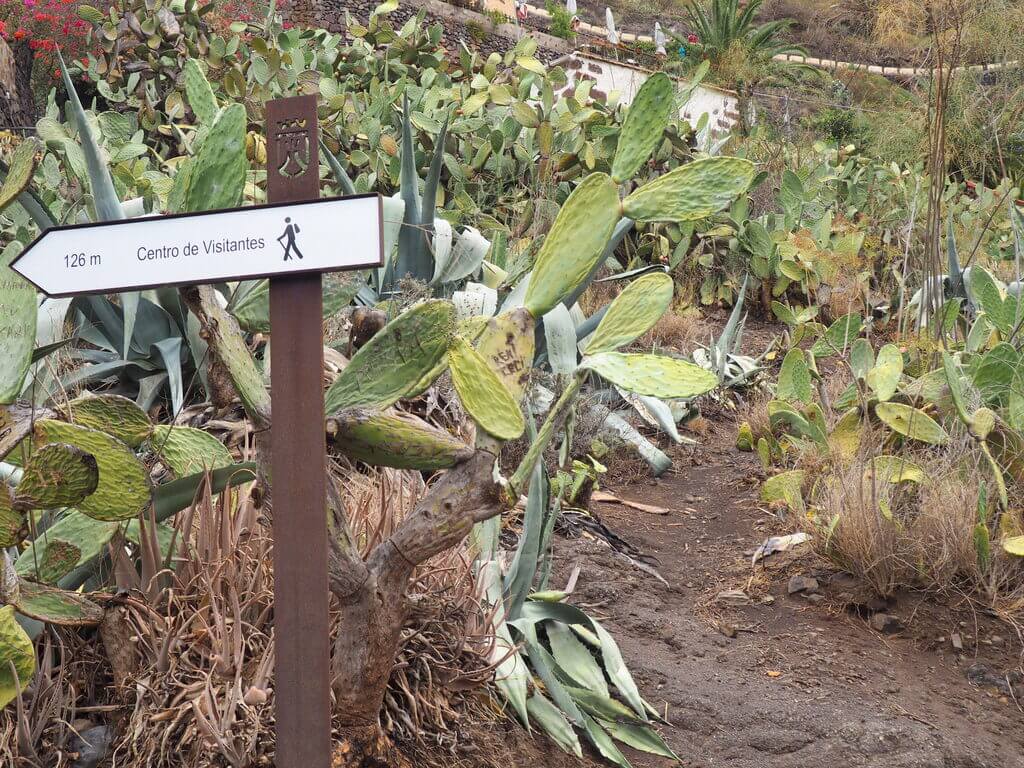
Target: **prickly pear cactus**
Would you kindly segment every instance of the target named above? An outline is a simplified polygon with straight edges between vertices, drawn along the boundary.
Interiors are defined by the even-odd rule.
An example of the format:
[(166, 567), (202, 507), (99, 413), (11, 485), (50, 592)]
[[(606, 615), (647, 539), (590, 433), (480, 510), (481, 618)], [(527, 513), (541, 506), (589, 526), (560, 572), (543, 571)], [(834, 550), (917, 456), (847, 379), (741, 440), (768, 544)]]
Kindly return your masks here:
[(583, 358), (581, 367), (594, 371), (615, 385), (634, 393), (668, 399), (689, 399), (710, 391), (719, 384), (714, 373), (690, 362), (653, 354), (626, 354), (615, 352), (604, 352)]
[(120, 395), (108, 394), (93, 395), (87, 393), (69, 402), (65, 410), (66, 418), (75, 424), (104, 432), (120, 440), (132, 448), (137, 448), (150, 436), (153, 426), (147, 414), (133, 401)]
[(612, 302), (587, 344), (586, 354), (612, 351), (635, 340), (652, 328), (671, 305), (674, 287), (672, 278), (664, 272), (654, 272), (639, 277), (627, 286)]
[(24, 510), (54, 508), (75, 505), (96, 491), (99, 479), (99, 473), (96, 459), (90, 454), (74, 446), (60, 443), (49, 443), (34, 451), (24, 469), (23, 476), (16, 489), (14, 503), (15, 507)]
[(183, 204), (185, 210), (190, 212), (238, 207), (242, 203), (247, 165), (245, 147), (246, 125), (246, 113), (243, 104), (234, 103), (222, 109), (214, 121), (196, 156), (189, 164), (189, 174)]
[(35, 441), (38, 447), (52, 442), (67, 443), (95, 457), (99, 472), (99, 481), (95, 492), (83, 499), (77, 506), (83, 513), (98, 520), (114, 521), (133, 518), (149, 503), (151, 489), (146, 468), (126, 445), (112, 436), (99, 431), (59, 421), (47, 419), (35, 423)]
[(325, 410), (330, 415), (343, 409), (358, 406), (385, 409), (423, 387), (424, 378), (430, 374), (436, 378), (443, 369), (443, 360), (451, 341), (455, 326), (455, 310), (450, 302), (439, 300), (430, 300), (414, 306), (389, 323), (359, 350), (326, 393)]
[[(15, 571), (18, 575), (47, 583), (54, 583), (75, 569), (100, 555), (119, 528), (119, 522), (95, 520), (76, 510), (71, 510), (46, 531), (46, 536), (31, 542), (18, 558), (15, 564)], [(75, 552), (79, 553), (73, 563), (69, 558)]]
[(638, 188), (623, 201), (623, 215), (638, 221), (688, 222), (706, 218), (730, 205), (736, 197), (748, 189), (755, 175), (755, 165), (746, 159), (727, 157), (711, 157), (684, 165)]
[(208, 470), (213, 470), (230, 465), (233, 461), (228, 449), (212, 435), (202, 430), (178, 425), (159, 425), (153, 428), (150, 444), (153, 451), (179, 478)]
[(449, 468), (472, 455), (472, 449), (460, 440), (413, 415), (396, 411), (384, 413), (362, 408), (350, 408), (342, 411), (328, 420), (328, 430), (337, 445), (347, 456), (377, 466), (433, 471)]
[(36, 335), (37, 295), (34, 287), (10, 269), (9, 264), (20, 251), (18, 243), (11, 243), (0, 254), (0, 309), (0, 357), (0, 405), (12, 403), (20, 394), (29, 368)]
[(524, 300), (524, 305), (535, 318), (540, 318), (584, 281), (601, 258), (620, 214), (620, 204), (616, 187), (610, 177), (602, 173), (595, 173), (590, 175), (572, 192), (559, 212), (540, 249)]
[(94, 626), (103, 620), (103, 610), (96, 604), (80, 594), (21, 579), (19, 584), (18, 595), (15, 605), (19, 613), (44, 622), (66, 626)]
[(520, 401), (526, 391), (535, 351), (534, 318), (525, 308), (521, 307), (488, 319), (476, 342), (476, 349), (496, 373), (516, 401)]
[[(15, 608), (9, 604), (0, 608), (0, 708), (4, 707), (19, 694), (19, 686), (23, 688), (30, 682), (35, 670), (35, 653), (31, 640), (15, 619)], [(17, 676), (11, 670), (12, 664)]]
[(218, 105), (208, 80), (197, 60), (189, 58), (185, 63), (182, 72), (186, 96), (198, 122), (202, 125), (212, 125), (217, 115)]
[(618, 144), (612, 167), (612, 178), (618, 184), (630, 179), (638, 172), (654, 151), (661, 139), (675, 105), (674, 82), (665, 73), (656, 73), (645, 81), (631, 103), (620, 133)]
[(5, 482), (0, 482), (0, 549), (14, 546), (21, 540), (25, 521), (25, 513), (15, 509), (11, 492)]
[(38, 140), (33, 137), (26, 137), (17, 147), (12, 157), (8, 173), (0, 188), (0, 211), (2, 211), (20, 195), (30, 184), (37, 165), (37, 154), (42, 147)]
[(463, 406), (479, 426), (492, 436), (505, 440), (517, 439), (525, 429), (525, 421), (518, 403), (484, 357), (461, 337), (456, 339), (449, 352), (449, 364), (453, 384)]

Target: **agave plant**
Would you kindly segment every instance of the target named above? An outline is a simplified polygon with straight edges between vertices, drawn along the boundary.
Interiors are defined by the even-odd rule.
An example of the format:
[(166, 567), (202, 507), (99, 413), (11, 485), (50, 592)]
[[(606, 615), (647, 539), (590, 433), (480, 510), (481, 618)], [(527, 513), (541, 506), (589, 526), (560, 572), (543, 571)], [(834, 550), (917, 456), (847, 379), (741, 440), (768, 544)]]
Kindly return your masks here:
[(702, 0), (691, 0), (687, 6), (687, 22), (699, 39), (695, 45), (677, 37), (677, 43), (691, 45), (714, 62), (720, 60), (734, 44), (739, 44), (750, 54), (759, 59), (769, 59), (780, 54), (808, 55), (803, 47), (784, 41), (783, 36), (793, 22), (789, 20), (777, 20), (758, 25), (755, 20), (764, 0), (752, 0), (741, 7), (739, 0), (711, 0), (707, 8)]

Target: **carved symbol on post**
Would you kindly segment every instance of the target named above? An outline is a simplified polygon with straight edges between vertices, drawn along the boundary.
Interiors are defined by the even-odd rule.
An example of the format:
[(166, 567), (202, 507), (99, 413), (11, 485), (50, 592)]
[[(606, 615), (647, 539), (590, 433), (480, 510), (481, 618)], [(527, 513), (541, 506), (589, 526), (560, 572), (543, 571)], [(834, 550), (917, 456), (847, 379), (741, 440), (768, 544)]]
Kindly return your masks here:
[(305, 118), (287, 118), (277, 121), (273, 138), (279, 145), (282, 151), (279, 156), (280, 162), (277, 170), (280, 175), (287, 178), (292, 178), (302, 176), (310, 165), (310, 146), (307, 122)]

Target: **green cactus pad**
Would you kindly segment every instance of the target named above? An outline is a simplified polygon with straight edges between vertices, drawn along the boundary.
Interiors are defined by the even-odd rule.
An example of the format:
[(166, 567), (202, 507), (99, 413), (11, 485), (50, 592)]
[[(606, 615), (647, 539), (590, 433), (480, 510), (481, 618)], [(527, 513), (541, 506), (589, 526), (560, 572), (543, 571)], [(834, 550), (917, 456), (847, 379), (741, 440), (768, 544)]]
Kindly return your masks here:
[(85, 514), (98, 520), (111, 521), (129, 519), (136, 516), (150, 500), (150, 484), (146, 468), (123, 442), (102, 432), (73, 424), (52, 420), (43, 420), (36, 423), (35, 432), (37, 445), (53, 442), (67, 443), (93, 455), (99, 468), (99, 482), (96, 491), (76, 506)]
[(60, 443), (50, 443), (35, 450), (26, 465), (22, 479), (15, 491), (14, 505), (22, 510), (45, 509), (75, 505), (96, 491), (99, 479), (99, 473), (96, 459), (90, 454), (74, 446)]
[(384, 409), (415, 392), (422, 390), (426, 377), (431, 374), (436, 378), (444, 368), (442, 362), (451, 342), (455, 325), (455, 310), (451, 303), (441, 300), (430, 300), (414, 306), (389, 323), (369, 340), (353, 357), (346, 368), (326, 392), (325, 411), (330, 415), (346, 408), (361, 406)]
[(35, 137), (27, 137), (20, 142), (13, 154), (7, 175), (0, 187), (0, 211), (2, 211), (20, 195), (30, 184), (36, 168), (36, 155), (42, 148), (40, 143)]
[(0, 321), (0, 359), (4, 363), (0, 367), (0, 405), (12, 403), (21, 393), (26, 375), (30, 366), (36, 337), (37, 299), (36, 289), (8, 266), (21, 248), (14, 242), (0, 252), (0, 307), (3, 311)]
[(4, 481), (0, 481), (0, 549), (14, 546), (21, 541), (21, 535), (25, 520), (25, 514), (14, 507), (11, 491)]
[(18, 612), (43, 622), (65, 626), (95, 626), (101, 622), (104, 615), (103, 609), (80, 594), (25, 580), (20, 580), (19, 595), (16, 605)]
[(604, 352), (583, 358), (581, 366), (594, 371), (615, 385), (632, 392), (667, 399), (689, 399), (713, 390), (719, 384), (715, 374), (693, 363), (669, 357), (651, 354), (626, 354), (615, 352)]
[(182, 69), (185, 90), (188, 101), (199, 124), (209, 125), (213, 124), (217, 114), (218, 106), (209, 82), (197, 61), (190, 58), (185, 63)]
[(430, 471), (449, 468), (472, 455), (472, 449), (460, 440), (413, 415), (396, 411), (383, 414), (363, 407), (343, 410), (328, 420), (328, 429), (337, 447), (346, 455), (372, 465)]
[(637, 221), (662, 221), (681, 222), (694, 221), (706, 218), (728, 206), (738, 196), (747, 190), (755, 175), (755, 165), (751, 162), (742, 158), (712, 157), (684, 165), (634, 191), (623, 201), (623, 215)]
[(233, 461), (228, 449), (212, 435), (201, 430), (189, 427), (172, 425), (158, 425), (153, 429), (150, 444), (154, 452), (174, 473), (179, 478), (205, 471), (217, 469), (230, 465)]
[[(69, 510), (36, 541), (31, 542), (28, 547), (18, 558), (15, 564), (15, 570), (18, 575), (49, 583), (53, 582), (101, 554), (119, 527), (119, 523), (95, 520), (76, 510)], [(47, 579), (42, 571), (43, 564), (51, 563), (56, 570), (59, 564), (64, 562), (61, 553), (70, 552), (69, 547), (73, 547), (79, 551), (78, 558), (65, 573)], [(50, 553), (51, 546), (55, 548), (54, 553)]]
[(54, 584), (75, 569), (81, 560), (82, 556), (81, 550), (72, 543), (58, 539), (50, 539), (44, 535), (42, 539), (45, 543), (45, 548), (38, 564), (38, 568), (33, 570), (31, 575), (36, 580), (43, 583)]
[(83, 395), (68, 403), (66, 413), (68, 421), (109, 434), (133, 448), (138, 448), (144, 440), (148, 438), (153, 427), (148, 415), (133, 401), (123, 396), (111, 394)]
[(672, 303), (674, 284), (672, 278), (664, 272), (651, 272), (636, 279), (613, 300), (587, 344), (586, 354), (595, 354), (614, 350), (633, 341), (653, 327)]
[[(22, 689), (30, 682), (35, 670), (35, 651), (31, 640), (16, 620), (14, 606), (0, 606), (0, 710), (12, 701), (19, 694), (18, 682)], [(12, 663), (17, 673), (17, 682), (11, 670)]]
[(927, 414), (923, 411), (902, 403), (888, 402), (880, 402), (875, 407), (875, 412), (879, 419), (895, 432), (915, 440), (934, 445), (944, 444), (948, 439), (946, 431)]
[(523, 302), (534, 318), (540, 318), (582, 283), (602, 257), (616, 223), (620, 217), (620, 204), (616, 186), (608, 175), (594, 172), (588, 176), (570, 195), (560, 210), (540, 249)]
[(612, 179), (617, 183), (621, 183), (633, 177), (641, 168), (657, 147), (675, 105), (673, 81), (664, 73), (656, 73), (647, 79), (636, 94), (630, 106), (621, 130), (612, 167)]
[(449, 353), (449, 362), (453, 384), (465, 409), (479, 426), (490, 435), (503, 440), (511, 440), (520, 436), (525, 428), (525, 421), (521, 410), (516, 400), (486, 359), (462, 337), (456, 339)]
[(531, 314), (524, 307), (520, 307), (488, 320), (477, 341), (476, 349), (487, 362), (490, 368), (497, 373), (502, 382), (517, 402), (521, 400), (527, 386), (534, 356), (535, 340), (534, 328), (535, 322)]
[(217, 116), (192, 163), (183, 204), (185, 211), (191, 212), (238, 207), (242, 201), (248, 164), (245, 151), (246, 113), (244, 105), (235, 103), (222, 109)]

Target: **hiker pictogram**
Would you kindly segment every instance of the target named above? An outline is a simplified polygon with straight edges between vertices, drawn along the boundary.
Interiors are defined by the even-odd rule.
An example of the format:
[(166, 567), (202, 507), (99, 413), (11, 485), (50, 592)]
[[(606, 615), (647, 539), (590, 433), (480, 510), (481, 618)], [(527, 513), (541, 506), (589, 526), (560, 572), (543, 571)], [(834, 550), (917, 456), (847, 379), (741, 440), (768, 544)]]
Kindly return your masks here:
[(284, 249), (284, 261), (292, 259), (291, 253), (293, 252), (299, 259), (303, 259), (303, 255), (296, 245), (295, 237), (301, 230), (297, 224), (292, 224), (290, 217), (286, 217), (285, 220), (286, 225), (284, 233), (277, 239)]

